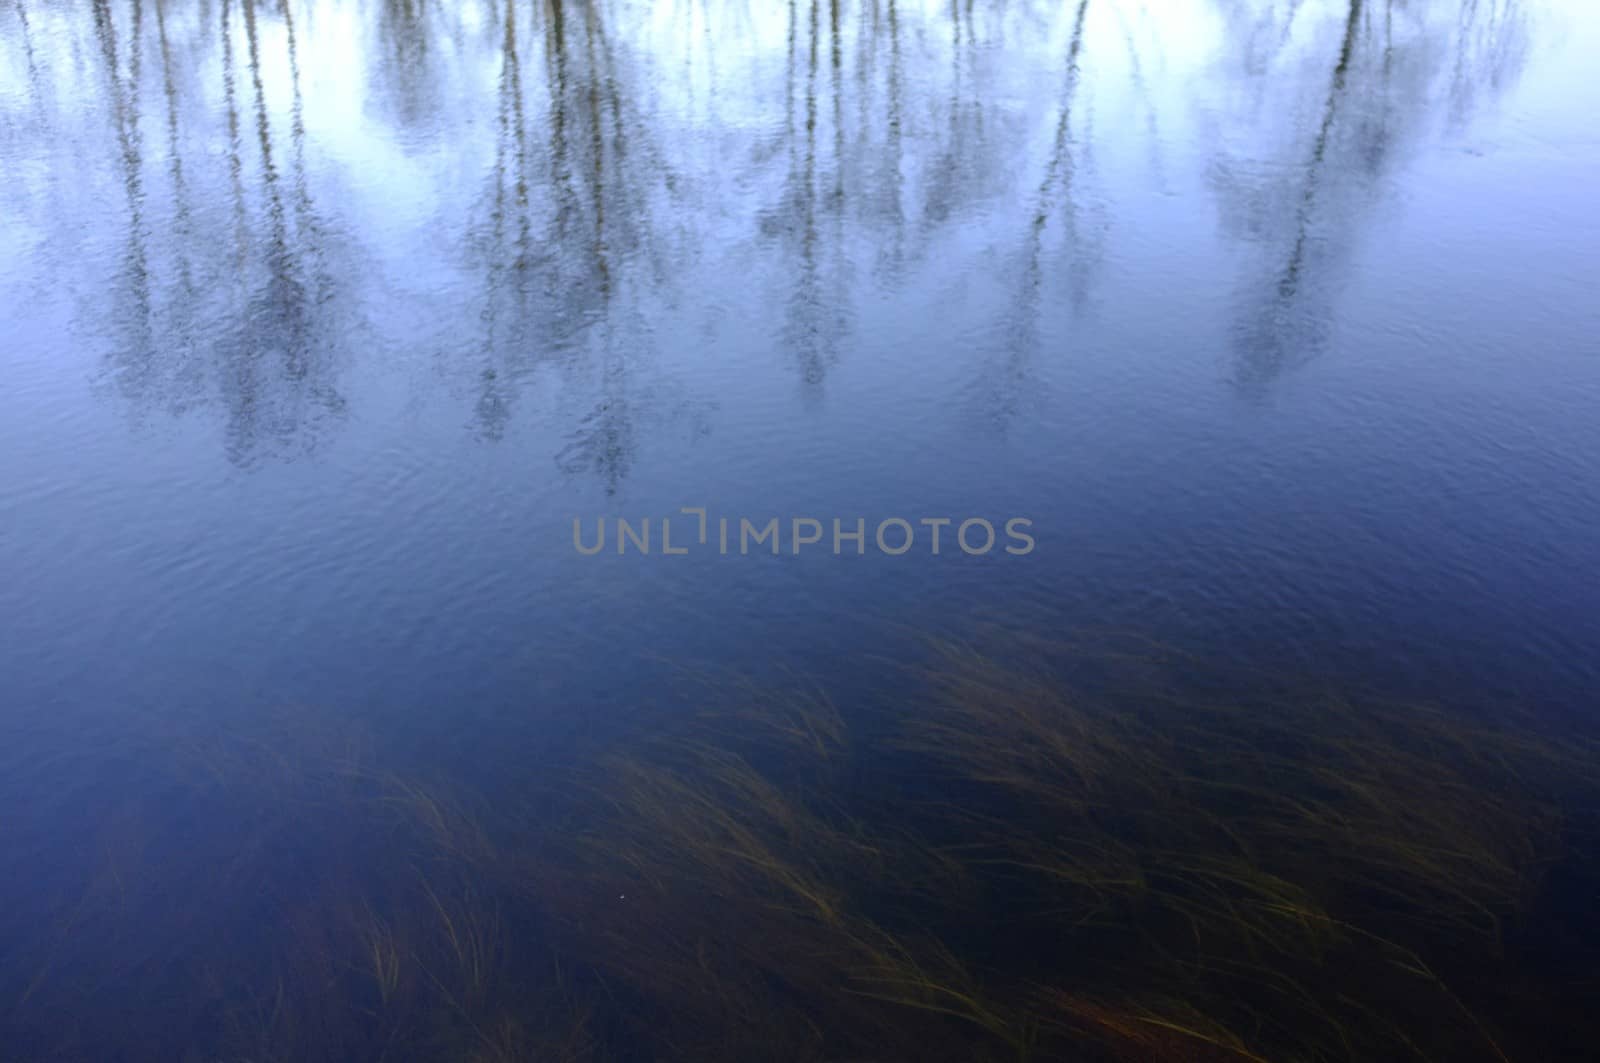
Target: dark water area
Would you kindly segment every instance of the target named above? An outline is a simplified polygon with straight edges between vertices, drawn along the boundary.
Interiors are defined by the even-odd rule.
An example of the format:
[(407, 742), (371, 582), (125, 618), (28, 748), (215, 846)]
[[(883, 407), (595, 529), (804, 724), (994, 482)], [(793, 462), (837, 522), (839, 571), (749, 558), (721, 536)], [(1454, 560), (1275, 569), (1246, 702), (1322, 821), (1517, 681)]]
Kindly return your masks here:
[[(3, 0), (0, 15), (0, 792), (0, 1059), (1292, 1059), (1589, 1059), (1600, 945), (1594, 921), (1594, 695), (1600, 691), (1600, 144), (1594, 123), (1600, 11), (1578, 0), (1065, 0), (433, 3), (427, 0)], [(1178, 978), (1151, 958), (1086, 992), (1045, 955), (1121, 956), (1134, 927), (1153, 957), (1212, 956)], [(1195, 987), (1251, 959), (1279, 989), (1231, 985), (1226, 1007)], [(1306, 937), (1195, 915), (1270, 911)], [(443, 920), (448, 942), (401, 947), (399, 927)], [(1429, 971), (1438, 1000), (1384, 981), (1395, 969)], [(655, 918), (600, 903), (657, 889)]]

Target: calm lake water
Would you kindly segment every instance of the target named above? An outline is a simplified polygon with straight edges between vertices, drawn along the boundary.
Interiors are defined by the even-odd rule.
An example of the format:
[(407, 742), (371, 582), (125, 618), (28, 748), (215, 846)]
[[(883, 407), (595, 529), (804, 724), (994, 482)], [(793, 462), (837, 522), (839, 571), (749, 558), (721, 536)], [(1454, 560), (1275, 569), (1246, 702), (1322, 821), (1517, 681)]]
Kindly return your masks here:
[[(178, 746), (197, 724), (246, 729), (286, 708), (368, 728), (404, 764), (461, 780), (551, 772), (563, 737), (595, 734), (644, 702), (674, 711), (665, 679), (685, 668), (822, 675), (847, 688), (923, 633), (992, 623), (1037, 633), (1126, 632), (1217, 661), (1411, 698), (1584, 719), (1600, 686), (1600, 136), (1594, 121), (1600, 9), (1579, 0), (1191, 0), (428, 3), (424, 0), (5, 0), (0, 13), (0, 730), (8, 815), (28, 821), (32, 866), (46, 868), (98, 809), (160, 797), (135, 761), (85, 751)], [(0, 891), (52, 911), (66, 888), (44, 871)], [(651, 552), (616, 553), (616, 518), (655, 525)], [(783, 544), (739, 551), (739, 522), (775, 519)], [(978, 517), (999, 533), (985, 554), (958, 548), (955, 525)], [(890, 557), (872, 533), (891, 517), (910, 524), (912, 549)], [(574, 522), (613, 533), (594, 557), (574, 548)], [(818, 521), (821, 543), (791, 548), (795, 519)], [(1011, 519), (1026, 519), (1032, 550), (1006, 552)], [(862, 520), (866, 545), (831, 540)]]

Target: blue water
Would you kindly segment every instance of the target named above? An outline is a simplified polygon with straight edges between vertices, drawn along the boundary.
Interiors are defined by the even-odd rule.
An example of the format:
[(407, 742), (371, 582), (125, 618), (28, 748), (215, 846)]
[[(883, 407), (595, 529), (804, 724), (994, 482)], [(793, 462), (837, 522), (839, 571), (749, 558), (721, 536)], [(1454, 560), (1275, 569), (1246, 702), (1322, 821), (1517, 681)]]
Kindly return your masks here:
[[(497, 810), (562, 791), (580, 758), (641, 721), (680, 721), (698, 709), (697, 676), (814, 677), (837, 699), (878, 698), (926, 635), (1158, 643), (1231, 674), (1437, 704), (1480, 720), (1592, 722), (1600, 681), (1600, 81), (1600, 9), (1585, 0), (1119, 0), (904, 2), (264, 0), (6, 0), (0, 7), (0, 976), (0, 1058), (198, 1059), (275, 979), (316, 968), (318, 918), (336, 926), (347, 884), (373, 921), (406, 922), (425, 860), (469, 910), (491, 890), (402, 831), (392, 793), (366, 805), (365, 765), (471, 791)], [(1575, 994), (1592, 984), (1592, 888), (1563, 869), (1513, 952)], [(510, 907), (567, 917), (604, 923), (623, 891), (541, 868)], [(289, 987), (299, 1001), (379, 1015), (316, 974)], [(514, 971), (543, 970), (542, 937), (512, 933)], [(1540, 1037), (1570, 1003), (1505, 1012)], [(652, 549), (617, 551), (618, 523), (649, 519)], [(782, 544), (740, 550), (740, 526), (772, 520)], [(962, 550), (957, 525), (993, 526), (992, 549)], [(570, 825), (537, 817), (536, 847), (565, 845)], [(607, 957), (575, 957), (609, 995)], [(873, 810), (877, 762), (850, 793)], [(1474, 977), (1515, 997), (1498, 966)], [(1006, 898), (971, 926), (1004, 925)], [(259, 1044), (298, 1044), (267, 1022)], [(332, 1025), (316, 1049), (343, 1060)]]
[[(1128, 630), (1187, 649), (1444, 700), (1506, 698), (1550, 712), (1588, 712), (1600, 670), (1600, 315), (1593, 56), (1600, 19), (1587, 3), (1294, 4), (672, 4), (518, 8), (357, 3), (13, 3), (0, 14), (0, 690), (6, 733), (60, 744), (89, 718), (161, 732), (168, 721), (298, 704), (424, 739), (576, 725), (643, 696), (678, 662), (761, 671), (780, 662), (843, 672), (912, 631), (987, 619), (1054, 631)], [(680, 543), (696, 505), (727, 518), (868, 522), (865, 556), (818, 546), (772, 555), (578, 553), (571, 522), (671, 516)], [(1031, 553), (878, 552), (870, 529), (886, 518), (1031, 520)]]

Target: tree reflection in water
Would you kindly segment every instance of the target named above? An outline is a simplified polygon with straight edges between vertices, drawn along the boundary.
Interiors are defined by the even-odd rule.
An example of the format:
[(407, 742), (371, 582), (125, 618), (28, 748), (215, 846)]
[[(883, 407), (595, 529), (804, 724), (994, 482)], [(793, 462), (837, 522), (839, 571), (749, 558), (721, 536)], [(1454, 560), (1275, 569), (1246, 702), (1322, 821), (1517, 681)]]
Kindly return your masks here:
[[(1459, 123), (1472, 98), (1457, 88), (1465, 81), (1491, 92), (1506, 87), (1525, 45), (1526, 19), (1517, 0), (1482, 11), (1476, 0), (1463, 0), (1453, 20), (1434, 5), (1419, 8), (1386, 0), (1352, 0), (1312, 11), (1226, 4), (1231, 34), (1245, 42), (1237, 61), (1247, 77), (1233, 81), (1276, 145), (1262, 158), (1258, 146), (1247, 157), (1220, 150), (1213, 163), (1213, 182), (1227, 231), (1258, 249), (1257, 266), (1244, 279), (1240, 293), (1233, 378), (1243, 392), (1257, 395), (1284, 372), (1318, 355), (1326, 345), (1357, 242), (1381, 208), (1387, 181), (1446, 108), (1446, 120)], [(1297, 25), (1315, 23), (1303, 46), (1290, 45)], [(1298, 89), (1288, 106), (1280, 93), (1285, 83)], [(1292, 80), (1272, 76), (1282, 68), (1303, 72)]]
[[(855, 339), (872, 320), (962, 291), (996, 320), (969, 373), (985, 420), (1002, 427), (1042, 391), (1039, 357), (1065, 358), (1062, 318), (1090, 314), (1124, 206), (1096, 159), (1122, 151), (1164, 190), (1180, 179), (1185, 125), (1210, 129), (1201, 160), (1226, 234), (1250, 250), (1238, 287), (1229, 378), (1252, 395), (1325, 348), (1361, 237), (1375, 223), (1390, 179), (1431, 129), (1455, 123), (1515, 80), (1528, 49), (1530, 19), (1519, 3), (1410, 6), (1387, 0), (1283, 4), (1254, 0), (1197, 0), (1177, 19), (1128, 0), (1022, 3), (794, 0), (764, 13), (741, 3), (679, 0), (660, 6), (540, 0), (536, 4), (234, 0), (182, 9), (166, 0), (94, 0), (85, 13), (14, 3), (4, 39), (27, 83), (6, 123), (11, 141), (53, 160), (49, 180), (14, 183), (6, 197), (62, 245), (115, 265), (101, 289), (67, 280), (111, 379), (135, 411), (220, 411), (227, 454), (239, 465), (304, 454), (345, 418), (351, 372), (371, 347), (403, 361), (425, 349), (485, 442), (505, 439), (532, 394), (539, 423), (563, 420), (557, 465), (616, 489), (662, 425), (703, 424), (710, 397), (693, 395), (659, 359), (754, 313), (810, 401), (820, 400)], [(1195, 25), (1217, 29), (1205, 103), (1194, 105), (1175, 63)], [(84, 221), (62, 199), (115, 179), (122, 216), (114, 226)], [(98, 80), (76, 77), (75, 54), (92, 55)], [(384, 221), (390, 196), (414, 213)], [(337, 51), (350, 77), (323, 61)], [(115, 229), (116, 253), (97, 253)]]

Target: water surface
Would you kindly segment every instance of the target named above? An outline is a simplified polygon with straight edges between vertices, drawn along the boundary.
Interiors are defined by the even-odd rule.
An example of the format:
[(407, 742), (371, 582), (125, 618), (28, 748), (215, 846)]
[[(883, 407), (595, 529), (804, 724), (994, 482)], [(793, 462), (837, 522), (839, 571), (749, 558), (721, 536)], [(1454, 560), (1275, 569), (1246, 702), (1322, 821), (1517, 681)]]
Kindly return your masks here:
[[(140, 777), (39, 759), (112, 733), (176, 742), (196, 720), (257, 721), (288, 705), (373, 728), (416, 764), (467, 778), (492, 750), (537, 772), (543, 745), (669, 695), (661, 680), (684, 665), (765, 673), (788, 665), (850, 681), (919, 632), (995, 620), (1034, 632), (1125, 631), (1221, 660), (1434, 701), (1585, 717), (1600, 686), (1600, 314), (1593, 77), (1600, 16), (1577, 0), (1030, 2), (563, 3), (221, 0), (7, 1), (0, 20), (0, 730), (18, 763), (14, 797), (40, 825), (61, 811), (40, 792), (139, 793)], [(786, 528), (780, 556), (695, 545), (685, 556), (577, 552), (572, 522), (674, 517), (674, 537), (693, 528), (684, 506)], [(1032, 552), (882, 554), (870, 534), (882, 519), (1031, 520)], [(868, 526), (866, 553), (832, 550), (831, 524)], [(823, 543), (790, 551), (792, 519), (821, 521)]]

